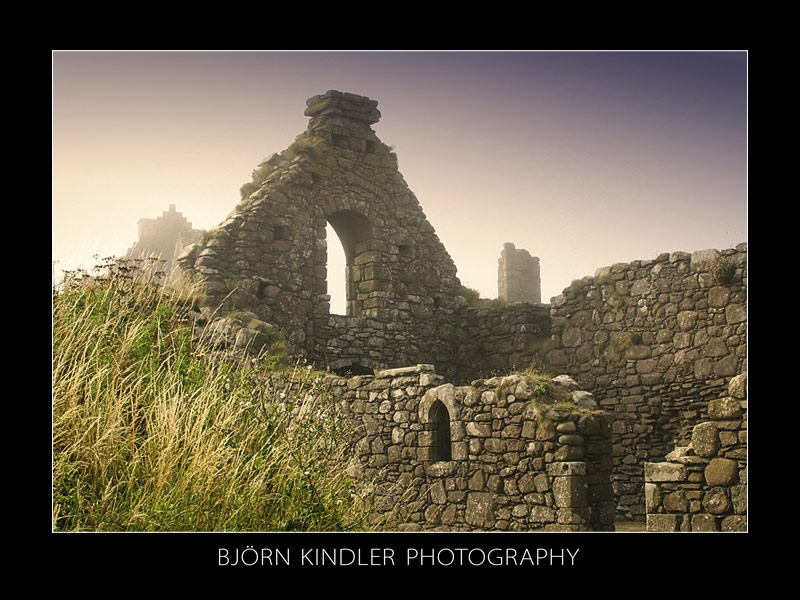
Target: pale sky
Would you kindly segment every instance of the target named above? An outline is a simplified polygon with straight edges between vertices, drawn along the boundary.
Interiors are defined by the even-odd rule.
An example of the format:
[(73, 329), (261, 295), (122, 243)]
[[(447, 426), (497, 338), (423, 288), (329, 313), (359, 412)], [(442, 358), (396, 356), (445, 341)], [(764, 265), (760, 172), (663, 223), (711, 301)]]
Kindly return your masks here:
[[(573, 281), (615, 262), (651, 259), (664, 252), (730, 248), (747, 240), (747, 52), (704, 52), (272, 52), (53, 52), (53, 258), (56, 270), (92, 265), (91, 255), (122, 255), (137, 240), (137, 220), (157, 217), (173, 203), (196, 228), (209, 229), (223, 221), (239, 201), (239, 189), (264, 157), (287, 148), (309, 123), (303, 114), (306, 98), (333, 88), (377, 99), (382, 116), (373, 129), (383, 142), (396, 148), (400, 171), (456, 264), (460, 280), (486, 298), (497, 297), (497, 261), (505, 241), (540, 257), (543, 302), (558, 294)], [(343, 269), (331, 263), (329, 281), (335, 284)], [(341, 249), (329, 241), (329, 255)]]

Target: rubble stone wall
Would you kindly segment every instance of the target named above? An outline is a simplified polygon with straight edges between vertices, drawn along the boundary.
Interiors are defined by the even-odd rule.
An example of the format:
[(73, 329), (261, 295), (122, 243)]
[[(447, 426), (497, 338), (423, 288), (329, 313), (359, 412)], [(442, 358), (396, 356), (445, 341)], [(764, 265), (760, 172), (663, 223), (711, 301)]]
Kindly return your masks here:
[(358, 424), (354, 447), (357, 463), (351, 470), (352, 476), (376, 481), (376, 510), (382, 515), (390, 514), (399, 530), (487, 531), (492, 530), (523, 531), (533, 530), (560, 531), (613, 530), (614, 504), (609, 478), (611, 465), (611, 422), (602, 411), (586, 409), (575, 403), (568, 387), (550, 382), (548, 393), (560, 390), (560, 395), (543, 395), (535, 380), (520, 374), (475, 381), (472, 386), (453, 386), (427, 365), (379, 371), (369, 376), (327, 378), (343, 412)]
[(547, 354), (549, 369), (570, 374), (585, 389), (592, 391), (600, 407), (613, 415), (614, 472), (612, 478), (621, 518), (643, 518), (645, 513), (644, 462), (657, 462), (686, 440), (693, 426), (708, 418), (708, 403), (724, 394), (731, 377), (746, 372), (747, 342), (747, 245), (742, 244), (731, 250), (664, 254), (655, 259), (615, 265), (597, 270), (595, 276), (576, 281), (552, 303), (552, 337), (554, 346)]
[(687, 446), (678, 447), (667, 455), (664, 462), (645, 463), (646, 522), (648, 531), (747, 531), (747, 413), (746, 376), (743, 374), (732, 379), (728, 388), (729, 396), (713, 400), (708, 405), (709, 420), (694, 426)]
[(468, 382), (473, 379), (525, 370), (535, 364), (543, 349), (550, 346), (550, 306), (520, 302), (511, 304), (481, 308), (467, 308), (457, 312), (453, 340), (453, 350), (448, 360), (443, 361), (441, 365), (437, 364), (437, 370), (447, 373), (457, 381)]
[[(708, 402), (721, 396), (731, 378), (747, 369), (747, 248), (664, 254), (652, 260), (615, 264), (574, 283), (548, 307), (531, 301), (477, 308), (469, 307), (454, 264), (401, 175), (393, 150), (378, 139), (371, 126), (381, 118), (375, 100), (332, 90), (307, 101), (308, 127), (289, 148), (262, 161), (242, 189), (242, 199), (228, 218), (177, 259), (189, 277), (202, 283), (205, 293), (202, 326), (207, 326), (221, 350), (258, 354), (274, 342), (276, 330), (283, 335), (289, 351), (337, 373), (368, 373), (407, 364), (430, 364), (455, 387), (494, 374), (523, 370), (532, 365), (572, 376), (611, 417), (612, 485), (619, 518), (645, 518), (644, 462), (658, 462), (690, 436), (694, 426), (709, 418)], [(457, 473), (431, 483), (423, 465), (401, 471), (403, 483), (417, 467), (427, 475), (414, 480), (446, 491), (447, 502), (442, 509), (442, 525), (488, 526), (490, 517), (509, 529), (531, 524), (533, 506), (538, 518), (559, 504), (539, 503), (541, 492), (500, 493), (493, 475), (519, 484), (534, 460), (538, 475), (564, 477), (547, 472), (547, 453), (530, 457), (524, 436), (516, 441), (501, 434), (504, 418), (534, 421), (512, 412), (519, 405), (488, 393), (486, 404), (463, 405), (471, 423), (493, 422), (488, 450), (478, 459), (457, 459)], [(364, 391), (351, 381), (354, 407), (374, 392), (390, 394), (376, 423), (395, 423), (375, 438), (376, 448), (396, 447), (392, 437), (410, 426), (413, 439), (425, 425), (418, 411), (423, 399), (403, 387)], [(332, 225), (346, 256), (347, 316), (331, 315), (327, 283), (327, 224)], [(538, 262), (508, 243), (501, 260), (499, 275), (507, 295), (524, 280), (538, 279)], [(512, 512), (486, 509), (482, 525), (468, 508), (487, 504), (469, 493), (487, 494)], [(513, 469), (505, 476), (477, 466), (507, 460), (517, 460), (496, 469)], [(486, 481), (469, 483), (479, 470)], [(574, 524), (585, 525), (588, 517), (580, 514)], [(554, 441), (533, 439), (531, 443), (558, 444)], [(461, 439), (452, 448), (462, 453)], [(390, 456), (382, 450), (369, 456)], [(566, 525), (557, 518), (548, 524)]]

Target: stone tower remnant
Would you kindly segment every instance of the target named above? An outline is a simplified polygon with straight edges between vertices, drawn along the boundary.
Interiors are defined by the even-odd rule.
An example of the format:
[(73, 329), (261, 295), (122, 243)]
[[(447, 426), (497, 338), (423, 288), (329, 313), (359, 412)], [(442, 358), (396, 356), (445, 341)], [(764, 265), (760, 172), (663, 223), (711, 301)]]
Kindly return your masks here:
[(540, 266), (538, 257), (531, 256), (526, 249), (516, 249), (514, 243), (505, 243), (501, 255), (498, 261), (498, 297), (509, 302), (527, 302), (537, 304), (541, 303)]
[(203, 231), (192, 228), (192, 224), (183, 216), (181, 212), (177, 212), (175, 204), (170, 204), (168, 211), (164, 211), (159, 218), (143, 218), (138, 221), (138, 241), (126, 252), (126, 258), (135, 259), (155, 257), (166, 262), (158, 268), (170, 275), (177, 266), (176, 257), (182, 253), (185, 248), (198, 240)]

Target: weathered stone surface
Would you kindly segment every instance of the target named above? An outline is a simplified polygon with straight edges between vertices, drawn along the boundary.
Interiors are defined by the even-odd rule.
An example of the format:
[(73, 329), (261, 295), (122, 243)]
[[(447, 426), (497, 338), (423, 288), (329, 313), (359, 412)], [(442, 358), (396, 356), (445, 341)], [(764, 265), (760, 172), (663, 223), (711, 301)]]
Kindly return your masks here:
[(489, 437), (491, 434), (491, 427), (489, 424), (485, 423), (469, 422), (466, 427), (466, 431), (468, 435), (479, 437)]
[(653, 483), (645, 483), (645, 504), (647, 513), (655, 513), (661, 504), (661, 494), (659, 486)]
[(686, 512), (688, 509), (688, 501), (685, 493), (683, 490), (679, 490), (665, 495), (663, 499), (663, 508), (669, 512)]
[(685, 466), (672, 463), (663, 462), (661, 463), (645, 463), (645, 476), (646, 480), (652, 482), (685, 481), (688, 474)]
[(465, 517), (467, 523), (482, 528), (490, 528), (495, 524), (493, 496), (489, 493), (470, 492), (467, 496), (466, 514)]
[(708, 302), (711, 307), (723, 307), (727, 305), (731, 295), (731, 291), (729, 287), (725, 286), (718, 286), (710, 289), (708, 292)]
[(747, 489), (746, 485), (735, 485), (729, 489), (731, 499), (735, 513), (742, 515), (747, 513)]
[(553, 494), (556, 506), (561, 507), (583, 507), (588, 506), (588, 488), (584, 477), (568, 477), (555, 477), (552, 484)]
[(442, 482), (438, 480), (431, 488), (430, 495), (431, 493), (431, 501), (436, 504), (444, 504), (447, 499), (447, 495)]
[(539, 423), (536, 430), (535, 439), (540, 440), (549, 440), (555, 437), (557, 433), (556, 426), (551, 420), (546, 420)]
[(720, 515), (729, 512), (732, 507), (731, 502), (723, 488), (713, 488), (705, 493), (703, 499), (702, 503), (707, 512), (716, 515)]
[(578, 383), (571, 377), (567, 375), (559, 375), (552, 378), (552, 382), (559, 385), (563, 386), (571, 390), (576, 390), (580, 387)]
[(541, 493), (545, 492), (550, 490), (550, 480), (548, 476), (543, 474), (539, 474), (534, 477), (534, 481), (536, 492)]
[(586, 462), (573, 461), (571, 462), (555, 462), (547, 465), (547, 474), (551, 476), (583, 476), (587, 475)]
[(571, 421), (560, 423), (556, 426), (556, 431), (559, 433), (573, 433), (577, 430), (577, 426), (575, 422)]
[(556, 519), (556, 513), (554, 509), (546, 506), (534, 506), (530, 512), (529, 521), (536, 524), (545, 523), (553, 523)]
[(575, 446), (580, 446), (583, 444), (584, 440), (583, 436), (579, 434), (567, 434), (559, 436), (558, 440), (559, 444)]
[(728, 388), (730, 396), (741, 401), (746, 398), (746, 374), (741, 374), (732, 378), (729, 384)]
[(742, 416), (742, 410), (739, 401), (732, 398), (724, 398), (720, 399), (716, 399), (709, 402), (708, 409), (709, 417), (713, 420), (729, 420), (738, 418)]
[(572, 445), (565, 445), (557, 449), (553, 457), (557, 461), (576, 461), (584, 458), (586, 452), (584, 446)]
[(679, 515), (665, 514), (648, 514), (646, 517), (646, 527), (648, 532), (671, 532), (678, 531), (680, 521), (679, 519)]
[(583, 408), (592, 409), (596, 409), (598, 406), (592, 394), (588, 392), (584, 391), (574, 391), (572, 394), (574, 403)]
[(730, 305), (725, 309), (726, 320), (728, 324), (735, 324), (745, 322), (747, 319), (747, 311), (746, 307), (739, 305)]
[(706, 483), (711, 486), (725, 486), (732, 485), (738, 482), (738, 464), (736, 461), (723, 458), (713, 458), (705, 469), (704, 474)]
[(697, 322), (698, 317), (698, 313), (695, 311), (683, 311), (678, 314), (678, 325), (682, 331), (690, 330), (694, 328)]
[(721, 524), (721, 531), (740, 532), (747, 531), (747, 519), (743, 516), (736, 515), (723, 518)]
[(691, 447), (698, 456), (707, 457), (714, 456), (720, 447), (717, 425), (713, 423), (707, 422), (698, 425), (694, 428), (691, 439)]
[(717, 531), (717, 518), (712, 515), (702, 514), (692, 515), (691, 522), (691, 530), (701, 532), (710, 532)]

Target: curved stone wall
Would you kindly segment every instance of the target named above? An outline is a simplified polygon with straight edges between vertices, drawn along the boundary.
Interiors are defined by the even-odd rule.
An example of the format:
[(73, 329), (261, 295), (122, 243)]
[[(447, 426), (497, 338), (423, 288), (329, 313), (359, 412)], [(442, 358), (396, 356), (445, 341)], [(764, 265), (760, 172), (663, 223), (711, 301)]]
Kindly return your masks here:
[(600, 406), (613, 415), (614, 471), (612, 478), (621, 518), (643, 518), (645, 511), (643, 462), (658, 462), (677, 445), (685, 442), (694, 425), (708, 418), (708, 402), (722, 396), (731, 377), (746, 372), (747, 346), (747, 245), (742, 244), (731, 250), (664, 254), (653, 260), (617, 264), (598, 270), (595, 275), (575, 282), (552, 302), (552, 336), (554, 345), (545, 358), (551, 370), (564, 371), (577, 379), (581, 386), (593, 392)]

